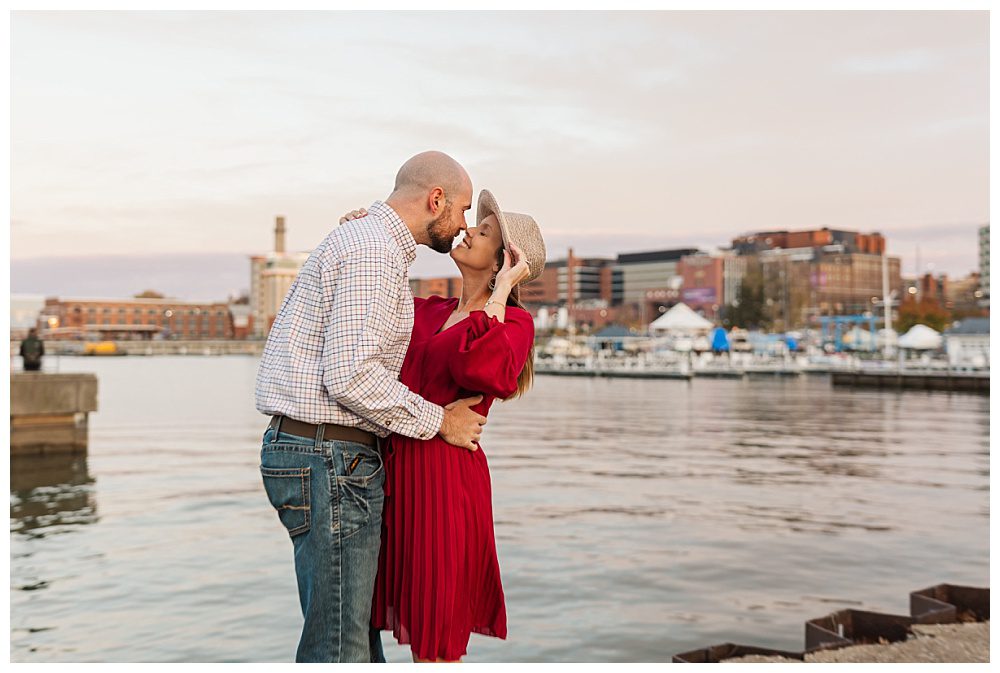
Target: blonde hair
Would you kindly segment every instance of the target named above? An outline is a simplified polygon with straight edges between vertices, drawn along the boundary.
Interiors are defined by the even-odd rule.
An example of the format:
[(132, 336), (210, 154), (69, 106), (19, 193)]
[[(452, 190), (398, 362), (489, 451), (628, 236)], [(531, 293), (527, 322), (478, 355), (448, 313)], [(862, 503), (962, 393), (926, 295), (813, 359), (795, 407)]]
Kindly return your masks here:
[[(522, 396), (530, 389), (533, 383), (534, 373), (534, 345), (532, 344), (525, 364), (517, 378), (517, 386), (515, 392), (511, 395), (502, 401), (508, 401)], [(511, 291), (507, 299), (506, 305), (515, 307), (526, 310), (519, 298), (519, 286), (515, 286)], [(499, 263), (502, 267), (504, 260), (503, 254), (505, 249), (502, 244), (497, 253)]]

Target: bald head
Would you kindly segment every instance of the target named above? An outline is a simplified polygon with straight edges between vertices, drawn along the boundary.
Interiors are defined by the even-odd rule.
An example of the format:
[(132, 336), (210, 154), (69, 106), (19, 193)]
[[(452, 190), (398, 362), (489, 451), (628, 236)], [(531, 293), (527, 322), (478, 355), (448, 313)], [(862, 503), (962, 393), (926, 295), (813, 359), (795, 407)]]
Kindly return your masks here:
[(393, 208), (410, 230), (418, 244), (425, 244), (439, 252), (446, 253), (450, 251), (455, 237), (466, 228), (465, 213), (471, 209), (472, 183), (465, 169), (451, 157), (439, 151), (426, 151), (408, 159), (398, 171), (393, 192), (386, 200), (387, 205)]
[(394, 188), (394, 195), (403, 196), (422, 195), (436, 187), (441, 187), (450, 202), (458, 193), (471, 190), (471, 181), (465, 169), (451, 157), (439, 151), (426, 151), (412, 157), (404, 163), (397, 173)]

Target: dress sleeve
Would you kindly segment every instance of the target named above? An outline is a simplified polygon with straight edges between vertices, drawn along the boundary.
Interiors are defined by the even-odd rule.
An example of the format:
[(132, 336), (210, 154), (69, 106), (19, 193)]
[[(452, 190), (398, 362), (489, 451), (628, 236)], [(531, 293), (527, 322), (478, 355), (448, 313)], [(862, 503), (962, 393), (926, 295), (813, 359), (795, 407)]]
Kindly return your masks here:
[(459, 386), (466, 390), (478, 392), (502, 399), (509, 397), (517, 390), (517, 379), (522, 370), (533, 347), (534, 327), (532, 318), (526, 311), (513, 307), (507, 307), (504, 323), (489, 315), (484, 311), (472, 311), (469, 316), (469, 323), (461, 336), (458, 352), (450, 359), (449, 366), (452, 377)]

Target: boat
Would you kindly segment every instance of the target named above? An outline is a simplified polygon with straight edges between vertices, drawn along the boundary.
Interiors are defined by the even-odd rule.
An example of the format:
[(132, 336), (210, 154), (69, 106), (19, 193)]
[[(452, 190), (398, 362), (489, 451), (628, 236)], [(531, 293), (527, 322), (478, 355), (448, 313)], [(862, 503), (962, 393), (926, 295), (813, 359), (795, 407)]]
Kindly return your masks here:
[(85, 355), (99, 355), (103, 356), (116, 355), (125, 355), (126, 353), (118, 348), (115, 342), (111, 341), (102, 341), (98, 342), (85, 342), (83, 353)]

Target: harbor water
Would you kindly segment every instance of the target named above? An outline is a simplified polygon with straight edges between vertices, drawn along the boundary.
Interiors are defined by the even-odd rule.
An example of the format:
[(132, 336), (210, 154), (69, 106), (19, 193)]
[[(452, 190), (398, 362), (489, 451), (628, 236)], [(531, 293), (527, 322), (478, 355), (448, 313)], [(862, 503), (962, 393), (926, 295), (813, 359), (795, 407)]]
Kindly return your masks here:
[[(989, 397), (980, 395), (833, 388), (827, 376), (734, 379), (646, 380), (540, 377), (526, 398), (494, 406), (482, 441), (492, 472), (498, 550), (508, 609), (509, 635), (506, 642), (473, 634), (467, 661), (667, 661), (677, 653), (726, 641), (801, 651), (804, 621), (847, 607), (908, 615), (908, 592), (944, 582), (980, 586), (989, 584)], [(258, 467), (260, 440), (266, 420), (252, 406), (257, 359), (248, 356), (59, 358), (60, 372), (96, 372), (99, 380), (99, 410), (91, 415), (89, 454), (84, 458), (18, 459), (11, 464), (11, 660), (17, 662), (292, 661), (301, 624), (290, 542), (262, 490)], [(389, 661), (410, 661), (409, 652), (383, 636)]]

